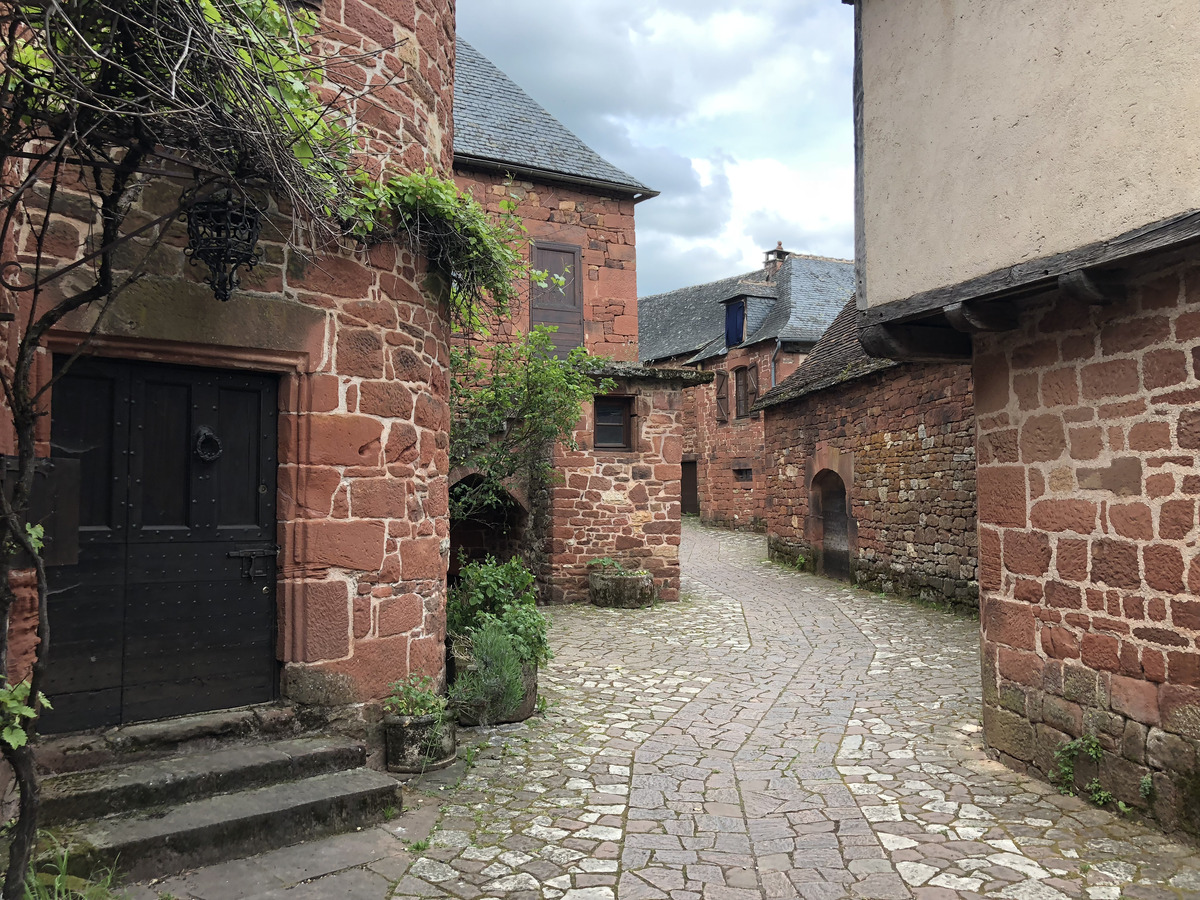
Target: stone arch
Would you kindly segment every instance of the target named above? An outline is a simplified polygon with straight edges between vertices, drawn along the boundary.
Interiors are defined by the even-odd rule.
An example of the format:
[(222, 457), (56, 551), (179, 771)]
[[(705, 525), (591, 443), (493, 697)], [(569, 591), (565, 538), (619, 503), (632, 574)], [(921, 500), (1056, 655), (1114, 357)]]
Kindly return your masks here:
[[(490, 555), (503, 562), (523, 552), (529, 514), (526, 504), (511, 491), (507, 491), (498, 503), (467, 520), (450, 518), (450, 556), (448, 578), (452, 583), (456, 581), (462, 560), (476, 561)], [(482, 476), (473, 473), (454, 479), (454, 485), (482, 481)]]
[(816, 473), (811, 480), (809, 493), (810, 515), (810, 540), (815, 550), (816, 571), (827, 576), (850, 581), (851, 575), (852, 546), (855, 542), (854, 523), (850, 513), (850, 500), (845, 482), (839, 472), (826, 468)]

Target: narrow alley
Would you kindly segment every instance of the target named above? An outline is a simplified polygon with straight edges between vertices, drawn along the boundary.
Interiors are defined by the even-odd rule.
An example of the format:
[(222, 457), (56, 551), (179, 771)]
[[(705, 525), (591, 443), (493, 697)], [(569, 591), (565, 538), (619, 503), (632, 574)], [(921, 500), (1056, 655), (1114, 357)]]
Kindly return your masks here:
[[(541, 675), (547, 710), (523, 724), (460, 734), (460, 754), (471, 758), (405, 789), (408, 812), (376, 829), (228, 863), (137, 889), (134, 898), (305, 900), (312, 898), (513, 898), (517, 900), (687, 900), (959, 898), (1142, 900), (1200, 897), (1200, 854), (1161, 833), (1013, 772), (986, 757), (980, 736), (977, 620), (857, 590), (766, 562), (763, 538), (685, 524), (683, 536), (684, 601), (641, 611), (570, 607), (553, 610), (555, 659)], [(477, 755), (461, 749), (482, 742)]]

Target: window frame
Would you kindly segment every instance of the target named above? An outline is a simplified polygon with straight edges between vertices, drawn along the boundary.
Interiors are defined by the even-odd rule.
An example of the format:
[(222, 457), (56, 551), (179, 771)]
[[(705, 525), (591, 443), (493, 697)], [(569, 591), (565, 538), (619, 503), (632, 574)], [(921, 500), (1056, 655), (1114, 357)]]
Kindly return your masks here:
[[(611, 452), (632, 451), (634, 447), (634, 436), (633, 431), (634, 421), (636, 417), (633, 410), (634, 397), (630, 395), (601, 395), (593, 398), (592, 444), (594, 450)], [(598, 426), (597, 422), (599, 406), (602, 402), (613, 402), (621, 405), (623, 415), (622, 426), (623, 444), (601, 444), (598, 439)]]
[(740, 419), (750, 417), (752, 408), (757, 400), (758, 396), (757, 365), (740, 366), (733, 370), (734, 390), (734, 406), (735, 418)]

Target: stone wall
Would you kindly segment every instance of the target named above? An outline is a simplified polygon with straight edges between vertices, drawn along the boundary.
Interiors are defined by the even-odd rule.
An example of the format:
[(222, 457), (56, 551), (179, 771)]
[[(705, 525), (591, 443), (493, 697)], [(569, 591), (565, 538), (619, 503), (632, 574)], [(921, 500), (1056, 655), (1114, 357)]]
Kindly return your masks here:
[[(1098, 773), (1102, 785), (1124, 803), (1151, 807), (1167, 826), (1200, 831), (1200, 601), (1200, 555), (1197, 551), (1200, 427), (1200, 268), (1185, 264), (1133, 273), (1128, 300), (1092, 308), (1053, 294), (1029, 303), (1020, 331), (977, 338), (975, 368), (979, 438), (979, 495), (986, 738), (1012, 765), (1050, 772), (1055, 749), (1072, 737), (1095, 734), (1104, 750)], [(1098, 774), (1083, 768), (1084, 780)]]
[[(574, 245), (581, 247), (585, 345), (591, 353), (625, 363), (637, 361), (637, 300), (634, 201), (563, 185), (523, 180), (509, 182), (506, 175), (458, 167), (454, 173), (457, 184), (494, 214), (499, 214), (501, 201), (510, 200), (516, 203), (515, 213), (523, 220), (531, 238)], [(511, 326), (521, 331), (529, 331), (529, 308), (524, 304), (512, 311)]]
[(770, 554), (794, 563), (801, 555), (809, 567), (819, 552), (819, 523), (810, 519), (812, 481), (823, 468), (837, 472), (848, 489), (850, 525), (850, 570), (853, 581), (879, 589), (969, 605), (976, 603), (975, 458), (971, 374), (967, 365), (904, 364), (764, 409), (766, 454), (770, 469), (765, 488), (771, 499), (766, 514)]
[(683, 429), (683, 376), (673, 378), (662, 373), (654, 377), (619, 377), (613, 394), (633, 397), (633, 448), (628, 451), (594, 450), (592, 435), (592, 404), (588, 404), (574, 436), (578, 450), (557, 449), (554, 459), (556, 473), (562, 480), (552, 489), (548, 571), (549, 599), (555, 602), (587, 600), (588, 561), (609, 556), (631, 567), (650, 570), (661, 600), (671, 601), (679, 598), (679, 550), (681, 530), (680, 487)]
[[(744, 530), (764, 531), (771, 498), (767, 489), (767, 460), (764, 450), (763, 414), (756, 412), (741, 418), (736, 417), (733, 371), (741, 367), (757, 367), (760, 396), (771, 388), (771, 357), (776, 345), (771, 342), (730, 350), (725, 356), (702, 363), (701, 371), (728, 373), (729, 416), (724, 421), (718, 419), (714, 384), (708, 383), (689, 389), (685, 410), (686, 433), (685, 458), (696, 460), (701, 522)], [(804, 359), (802, 354), (781, 351), (777, 360), (777, 381), (781, 381), (793, 372)]]
[[(424, 259), (408, 247), (388, 244), (362, 251), (333, 247), (309, 252), (287, 245), (291, 222), (266, 197), (261, 262), (226, 305), (215, 300), (197, 269), (185, 263), (186, 231), (172, 223), (146, 266), (148, 274), (114, 302), (97, 325), (95, 308), (70, 316), (52, 334), (39, 360), (38, 379), (48, 381), (53, 352), (70, 352), (84, 343), (95, 355), (276, 373), (280, 376), (278, 511), (278, 655), (284, 666), (283, 696), (310, 703), (335, 705), (382, 697), (388, 683), (412, 671), (440, 677), (444, 667), (444, 601), (447, 546), (448, 396), (446, 290), (440, 279), (428, 277)], [(365, 52), (400, 43), (374, 60), (330, 67), (330, 77), (379, 85), (371, 100), (356, 100), (364, 145), (374, 165), (447, 174), (451, 163), (454, 13), (452, 0), (349, 0), (323, 8), (331, 48)], [(87, 198), (67, 193), (57, 199), (64, 213), (55, 229), (54, 252), (62, 263), (78, 255), (93, 223)], [(171, 208), (187, 183), (158, 180), (147, 187), (129, 221), (138, 225)], [(15, 623), (14, 668), (26, 666), (31, 648), (27, 621)], [(49, 415), (39, 423), (39, 454), (49, 453)], [(0, 416), (0, 444), (10, 450), (13, 438), (7, 416)]]

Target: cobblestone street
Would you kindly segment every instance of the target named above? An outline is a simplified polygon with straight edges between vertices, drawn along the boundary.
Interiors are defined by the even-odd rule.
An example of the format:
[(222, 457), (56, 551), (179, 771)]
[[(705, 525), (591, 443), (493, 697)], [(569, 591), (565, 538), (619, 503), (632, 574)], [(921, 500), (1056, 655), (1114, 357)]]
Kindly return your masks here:
[[(385, 827), (199, 871), (154, 886), (179, 898), (485, 898), (564, 900), (752, 900), (756, 898), (1008, 898), (1012, 900), (1200, 898), (1200, 854), (1153, 831), (988, 760), (980, 740), (978, 621), (849, 588), (766, 562), (764, 539), (684, 524), (684, 601), (642, 611), (572, 607), (553, 610), (556, 658), (541, 676), (548, 710), (525, 724), (459, 734), (462, 743), (487, 742), (470, 765), (422, 780), (425, 812), (408, 813)], [(422, 814), (432, 829), (427, 848), (417, 836)], [(308, 874), (287, 873), (286, 853)]]

